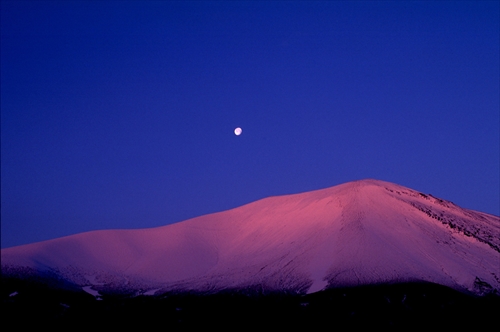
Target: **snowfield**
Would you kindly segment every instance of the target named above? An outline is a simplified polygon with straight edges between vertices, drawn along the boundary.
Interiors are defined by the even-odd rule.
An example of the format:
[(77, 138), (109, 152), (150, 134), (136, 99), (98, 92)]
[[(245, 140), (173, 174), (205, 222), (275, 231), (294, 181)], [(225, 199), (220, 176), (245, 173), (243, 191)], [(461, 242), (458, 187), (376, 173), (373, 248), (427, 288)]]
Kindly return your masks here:
[(41, 274), (49, 273), (88, 291), (126, 292), (146, 294), (159, 294), (172, 291), (190, 291), (213, 292), (237, 289), (250, 289), (261, 292), (311, 293), (330, 288), (371, 284), (425, 281), (447, 286), (459, 291), (479, 295), (500, 292), (500, 217), (461, 208), (450, 202), (391, 183), (374, 180), (363, 180), (305, 193), (267, 198), (230, 210), (194, 218), (179, 223), (151, 229), (95, 231), (1, 250), (2, 273), (6, 275)]

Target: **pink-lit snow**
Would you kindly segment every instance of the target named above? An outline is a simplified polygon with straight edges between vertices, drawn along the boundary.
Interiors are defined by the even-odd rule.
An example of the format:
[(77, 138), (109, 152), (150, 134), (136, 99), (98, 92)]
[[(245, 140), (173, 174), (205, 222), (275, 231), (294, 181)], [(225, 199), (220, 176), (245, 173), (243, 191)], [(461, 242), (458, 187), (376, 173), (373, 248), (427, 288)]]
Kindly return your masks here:
[(361, 180), (307, 193), (266, 198), (231, 210), (198, 217), (175, 224), (151, 229), (94, 231), (2, 250), (1, 255), (3, 272), (13, 273), (29, 267), (33, 271), (50, 271), (81, 287), (98, 291), (103, 289), (161, 293), (173, 290), (215, 291), (246, 288), (304, 293), (316, 292), (330, 287), (410, 281), (428, 281), (451, 287), (461, 291), (482, 294), (486, 291), (500, 291), (500, 217), (461, 208), (449, 202), (395, 184), (374, 180)]

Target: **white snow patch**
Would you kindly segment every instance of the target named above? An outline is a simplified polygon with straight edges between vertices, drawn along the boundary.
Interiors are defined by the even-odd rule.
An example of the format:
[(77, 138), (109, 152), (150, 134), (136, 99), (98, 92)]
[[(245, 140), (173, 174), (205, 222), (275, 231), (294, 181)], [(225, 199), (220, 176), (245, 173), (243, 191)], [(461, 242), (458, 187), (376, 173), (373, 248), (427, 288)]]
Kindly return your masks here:
[(150, 296), (156, 295), (155, 294), (156, 292), (162, 289), (160, 288), (155, 288), (157, 289), (152, 289), (147, 291), (143, 293), (143, 295)]
[(95, 300), (102, 300), (102, 295), (97, 291), (93, 289), (92, 290), (92, 286), (84, 286), (86, 287), (82, 287), (82, 291), (83, 290), (88, 293), (92, 295), (97, 299)]
[(325, 289), (328, 284), (329, 283), (325, 280), (322, 280), (316, 279), (310, 287), (307, 292), (307, 294), (309, 294), (320, 291), (324, 289)]

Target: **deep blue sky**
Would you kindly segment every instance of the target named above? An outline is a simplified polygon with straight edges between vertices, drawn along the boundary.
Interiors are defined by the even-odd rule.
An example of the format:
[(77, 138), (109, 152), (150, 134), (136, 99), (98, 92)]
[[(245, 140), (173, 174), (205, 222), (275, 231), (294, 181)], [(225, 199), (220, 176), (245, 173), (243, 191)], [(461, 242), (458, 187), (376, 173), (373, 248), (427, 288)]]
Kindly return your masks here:
[[(500, 215), (500, 91), (499, 52), (500, 10), (498, 1), (386, 2), (295, 2), (11, 1), (1, 1), (1, 247), (8, 247), (96, 229), (155, 227), (235, 207), (266, 197), (308, 191), (370, 177), (396, 183), (452, 201), (463, 207)], [(232, 132), (239, 125), (244, 133), (237, 137)]]

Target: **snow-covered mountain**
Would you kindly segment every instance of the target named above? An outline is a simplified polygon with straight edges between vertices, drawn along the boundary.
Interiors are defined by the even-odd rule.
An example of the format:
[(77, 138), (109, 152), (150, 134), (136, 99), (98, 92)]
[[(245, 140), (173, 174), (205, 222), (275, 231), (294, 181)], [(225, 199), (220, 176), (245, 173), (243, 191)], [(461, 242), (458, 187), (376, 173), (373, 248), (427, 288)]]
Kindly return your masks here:
[(172, 291), (190, 291), (212, 292), (243, 289), (297, 293), (311, 293), (329, 288), (370, 284), (424, 281), (440, 284), (463, 292), (481, 295), (488, 293), (500, 293), (500, 217), (461, 208), (450, 202), (394, 184), (375, 180), (363, 180), (305, 193), (267, 198), (230, 210), (194, 218), (179, 223), (151, 229), (94, 231), (37, 243), (4, 249), (0, 252), (3, 276), (50, 275), (92, 292), (102, 291), (156, 294)]

